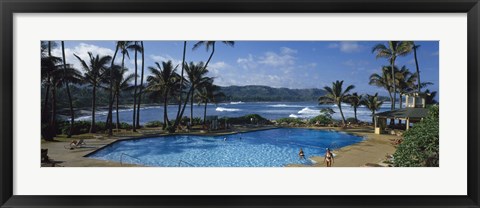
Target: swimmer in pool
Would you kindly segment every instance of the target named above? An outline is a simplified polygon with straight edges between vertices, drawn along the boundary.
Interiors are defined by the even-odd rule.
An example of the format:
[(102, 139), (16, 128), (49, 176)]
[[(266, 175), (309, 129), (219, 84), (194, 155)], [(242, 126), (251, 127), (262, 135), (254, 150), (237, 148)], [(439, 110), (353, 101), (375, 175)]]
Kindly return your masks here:
[(226, 139), (228, 138), (224, 137), (224, 141), (228, 140)]
[(303, 151), (301, 147), (300, 150), (299, 154), (298, 154), (300, 159), (305, 159), (305, 156)]

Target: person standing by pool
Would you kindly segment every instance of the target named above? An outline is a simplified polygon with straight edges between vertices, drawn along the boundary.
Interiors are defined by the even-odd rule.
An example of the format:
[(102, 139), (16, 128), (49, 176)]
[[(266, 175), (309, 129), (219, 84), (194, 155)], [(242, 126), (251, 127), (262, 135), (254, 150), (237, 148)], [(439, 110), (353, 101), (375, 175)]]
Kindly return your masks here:
[(299, 157), (301, 159), (305, 159), (305, 156), (302, 148), (300, 148)]
[(332, 167), (332, 165), (334, 162), (334, 157), (329, 148), (326, 148), (326, 153), (324, 157), (324, 162), (326, 162), (327, 167)]

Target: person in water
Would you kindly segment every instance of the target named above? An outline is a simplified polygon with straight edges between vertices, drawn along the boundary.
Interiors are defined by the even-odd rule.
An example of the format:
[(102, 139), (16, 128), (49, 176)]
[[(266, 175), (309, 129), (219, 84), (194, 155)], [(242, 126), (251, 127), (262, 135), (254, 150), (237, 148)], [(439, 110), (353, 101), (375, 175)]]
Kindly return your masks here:
[(326, 153), (324, 157), (324, 162), (326, 163), (327, 167), (332, 167), (332, 165), (334, 162), (334, 158), (333, 154), (328, 147), (327, 149), (326, 147)]
[(300, 159), (305, 159), (305, 156), (302, 148), (300, 148), (300, 150), (299, 154), (298, 154)]

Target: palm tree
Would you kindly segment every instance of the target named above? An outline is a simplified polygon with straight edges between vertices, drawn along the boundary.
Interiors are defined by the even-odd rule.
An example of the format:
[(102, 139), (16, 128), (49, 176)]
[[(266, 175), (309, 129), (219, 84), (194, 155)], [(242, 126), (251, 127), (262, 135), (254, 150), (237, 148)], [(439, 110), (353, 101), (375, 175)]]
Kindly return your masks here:
[(371, 75), (369, 79), (370, 79), (369, 84), (372, 85), (383, 88), (388, 92), (390, 98), (391, 106), (391, 110), (394, 110), (394, 100), (392, 94), (393, 90), (392, 81), (392, 77), (390, 73), (392, 67), (388, 66), (383, 66), (382, 68), (382, 72), (381, 74), (377, 74), (375, 73)]
[(168, 117), (167, 111), (168, 103), (168, 97), (176, 84), (180, 79), (179, 75), (175, 72), (176, 66), (174, 69), (172, 62), (168, 61), (169, 62), (162, 62), (161, 66), (158, 62), (155, 63), (157, 67), (148, 67), (152, 75), (147, 77), (147, 86), (146, 90), (153, 93), (151, 94), (154, 96), (160, 95), (163, 99), (164, 105), (164, 116), (163, 114), (164, 120), (163, 129), (166, 129), (170, 124)]
[[(125, 55), (126, 56), (129, 58), (128, 48), (131, 44), (131, 41), (117, 41), (116, 43), (116, 47), (115, 56), (117, 53), (119, 49), (122, 54), (121, 68), (124, 68)], [(111, 125), (113, 123), (112, 118), (112, 112), (109, 110), (106, 123)], [(114, 99), (110, 100), (110, 105), (112, 105), (113, 107)], [(115, 67), (114, 64), (114, 60), (112, 60), (111, 67)], [(115, 83), (110, 81), (107, 83)], [(113, 76), (115, 75), (110, 75)], [(110, 131), (110, 128), (109, 129)]]
[[(41, 75), (42, 83), (46, 88), (46, 93), (44, 101), (44, 105), (42, 113), (42, 117), (41, 121), (46, 127), (42, 132), (42, 137), (47, 140), (52, 140), (56, 135), (56, 95), (57, 83), (60, 76), (59, 72), (63, 72), (63, 65), (61, 64), (62, 60), (61, 58), (49, 55), (41, 58)], [(49, 110), (48, 101), (50, 96), (49, 94), (50, 90), (52, 98), (50, 117), (49, 116)]]
[(138, 45), (138, 41), (134, 41), (134, 44), (128, 46), (128, 49), (133, 50), (135, 54), (134, 58), (136, 59), (134, 60), (135, 66), (135, 71), (134, 90), (134, 98), (133, 113), (133, 117), (132, 121), (133, 131), (136, 132), (136, 110), (137, 92), (137, 82), (138, 72), (137, 55), (139, 51), (140, 53), (143, 49)]
[[(395, 78), (395, 70), (394, 72), (396, 58), (400, 56), (405, 56), (410, 53), (412, 49), (410, 43), (405, 41), (388, 41), (388, 46), (387, 46), (383, 44), (378, 44), (372, 48), (372, 53), (376, 53), (376, 58), (386, 58), (389, 60), (391, 68), (391, 76)], [(393, 110), (395, 109), (396, 97), (396, 87), (394, 83), (392, 83), (393, 89)], [(390, 80), (393, 81), (395, 80)]]
[(186, 105), (188, 102), (188, 94), (183, 105), (184, 106), (182, 110), (181, 108), (182, 104), (182, 99), (184, 84), (184, 69), (186, 64), (185, 59), (186, 55), (186, 51), (187, 41), (184, 41), (183, 51), (183, 55), (181, 67), (181, 73), (180, 77), (181, 77), (178, 95), (178, 109), (177, 114), (173, 128), (172, 127), (173, 130), (177, 128), (177, 127), (180, 123), (182, 116), (183, 118), (183, 113)]
[(414, 57), (416, 68), (416, 73), (418, 78), (417, 79), (417, 92), (420, 92), (422, 85), (421, 87), (420, 75), (419, 66), (417, 56), (417, 49), (420, 48), (420, 45), (416, 45), (414, 41), (412, 41), (411, 44), (412, 44), (412, 48), (414, 53)]
[(205, 77), (208, 72), (208, 71), (202, 61), (197, 64), (193, 63), (195, 62), (190, 62), (190, 64), (189, 65), (185, 65), (185, 69), (190, 84), (190, 88), (189, 92), (190, 96), (190, 106), (191, 110), (190, 115), (190, 122), (193, 126), (193, 105), (194, 91), (200, 86), (204, 83), (210, 81), (211, 79), (212, 78)]
[(429, 82), (425, 82), (419, 83), (420, 87), (419, 86), (415, 84), (418, 83), (418, 74), (416, 73), (411, 73), (407, 67), (405, 66), (401, 66), (403, 67), (399, 70), (395, 72), (396, 74), (397, 91), (399, 94), (400, 108), (402, 108), (403, 95), (413, 92), (416, 89), (422, 88), (432, 84), (434, 83)]
[[(204, 67), (207, 68), (208, 65), (211, 59), (212, 58), (215, 51), (215, 47), (216, 41), (200, 41), (195, 44), (194, 45), (192, 49), (195, 50), (200, 47), (204, 45), (205, 45), (207, 51), (209, 51), (210, 48), (212, 48), (212, 51)], [(235, 42), (233, 41), (220, 41), (226, 45), (231, 46), (233, 47)]]
[(357, 115), (357, 108), (362, 105), (362, 101), (363, 97), (362, 95), (358, 95), (357, 93), (352, 93), (352, 94), (347, 96), (346, 99), (347, 103), (348, 103), (352, 106), (354, 110), (354, 114), (355, 122), (358, 122)]
[(89, 132), (94, 133), (96, 132), (95, 125), (95, 120), (96, 98), (96, 90), (101, 82), (104, 75), (104, 71), (108, 68), (106, 66), (111, 59), (111, 57), (107, 55), (108, 56), (101, 56), (99, 55), (93, 56), (92, 52), (88, 52), (89, 58), (89, 64), (83, 60), (75, 54), (74, 55), (80, 62), (84, 71), (85, 71), (84, 76), (85, 81), (89, 83), (92, 87), (92, 113), (91, 126)]
[(415, 73), (412, 74), (406, 66), (402, 66), (402, 68), (394, 73), (396, 73), (397, 92), (399, 93), (399, 108), (402, 108), (403, 102), (402, 104), (403, 99), (403, 95), (408, 94), (406, 93), (412, 92), (415, 86), (415, 82), (417, 81), (417, 74)]
[(69, 104), (71, 118), (70, 123), (70, 130), (66, 138), (70, 138), (73, 132), (74, 120), (75, 115), (74, 114), (72, 97), (71, 96), (69, 84), (72, 83), (76, 84), (81, 83), (81, 74), (75, 69), (71, 67), (67, 67), (65, 55), (64, 45), (64, 41), (61, 41), (62, 53), (63, 65), (64, 69), (63, 74), (63, 79), (62, 79), (66, 87), (66, 88)]
[(43, 122), (47, 122), (48, 118), (48, 106), (49, 94), (51, 85), (51, 81), (50, 72), (56, 69), (57, 65), (61, 62), (61, 58), (52, 56), (51, 52), (52, 48), (56, 46), (56, 43), (52, 41), (42, 41), (41, 44), (41, 67), (42, 81), (46, 89), (45, 94), (44, 105), (42, 113), (42, 120)]
[[(122, 92), (127, 91), (132, 89), (132, 86), (129, 84), (134, 77), (134, 74), (132, 74), (125, 76), (125, 73), (128, 72), (128, 69), (117, 65), (114, 65), (113, 68), (109, 68), (108, 70), (112, 73), (114, 78), (113, 81), (113, 85), (114, 99), (116, 103), (116, 129), (119, 130), (120, 123), (119, 114), (119, 105), (120, 101), (119, 101)], [(108, 84), (110, 84), (110, 79), (105, 79), (104, 82)]]
[(114, 70), (112, 70), (114, 67), (114, 62), (119, 49), (119, 45), (118, 42), (117, 42), (115, 51), (112, 60), (111, 58), (110, 72), (109, 74), (110, 76), (109, 98), (109, 103), (107, 120), (106, 124), (108, 128), (108, 136), (112, 136), (113, 134), (112, 127), (113, 129), (113, 122), (112, 120), (114, 96), (114, 91), (113, 87), (114, 81)]
[(142, 63), (141, 77), (138, 101), (137, 110), (136, 116), (137, 114), (136, 121), (136, 127), (139, 128), (140, 126), (140, 111), (141, 99), (143, 95), (142, 93), (143, 89), (144, 71), (144, 48), (143, 41), (140, 41), (141, 45)]
[(326, 95), (320, 97), (319, 99), (319, 103), (322, 104), (332, 104), (332, 103), (337, 105), (341, 114), (343, 126), (347, 125), (346, 124), (345, 118), (342, 110), (341, 103), (345, 101), (346, 96), (351, 90), (355, 88), (355, 85), (348, 85), (344, 91), (342, 87), (344, 81), (343, 80), (341, 81), (337, 80), (337, 81), (332, 83), (332, 87), (325, 86), (324, 89), (327, 93)]
[(363, 104), (372, 112), (372, 123), (374, 123), (374, 118), (373, 116), (377, 110), (378, 111), (381, 107), (381, 106), (383, 103), (383, 101), (379, 101), (378, 97), (378, 93), (375, 93), (375, 95), (371, 95), (367, 94), (363, 101), (362, 99)]
[(221, 97), (225, 97), (225, 94), (222, 92), (217, 92), (221, 89), (220, 88), (219, 86), (213, 84), (213, 79), (211, 79), (211, 81), (206, 82), (202, 84), (202, 86), (198, 89), (197, 93), (197, 97), (200, 105), (200, 104), (204, 104), (204, 115), (203, 122), (204, 126), (206, 124), (207, 106), (209, 102), (213, 103), (217, 103), (217, 102)]
[(73, 126), (74, 116), (72, 99), (70, 95), (69, 84), (82, 84), (82, 74), (71, 65), (67, 65), (64, 61), (64, 64), (60, 65), (57, 70), (51, 72), (52, 94), (52, 124), (53, 128), (56, 129), (57, 107), (57, 103), (58, 99), (56, 95), (57, 94), (57, 90), (64, 86), (66, 87), (67, 97), (69, 101), (71, 118), (70, 127), (70, 132), (66, 135), (70, 138), (73, 130)]
[(435, 104), (439, 103), (434, 99), (436, 97), (437, 93), (437, 91), (432, 91), (431, 93), (429, 89), (427, 89), (424, 93), (428, 94), (427, 95), (426, 100), (426, 104)]

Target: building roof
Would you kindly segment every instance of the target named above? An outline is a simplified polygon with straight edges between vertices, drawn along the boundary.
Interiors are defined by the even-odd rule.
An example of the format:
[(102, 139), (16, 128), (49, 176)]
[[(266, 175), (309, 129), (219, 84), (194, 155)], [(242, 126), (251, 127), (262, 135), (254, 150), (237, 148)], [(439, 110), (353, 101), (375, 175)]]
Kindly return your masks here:
[(424, 108), (401, 108), (403, 109), (398, 109), (396, 110), (383, 112), (375, 114), (375, 116), (377, 116), (381, 118), (423, 118), (427, 117), (428, 113), (428, 109)]
[(419, 97), (426, 97), (431, 95), (430, 93), (426, 93), (422, 92), (418, 93), (420, 92), (413, 92), (404, 94), (405, 95)]

